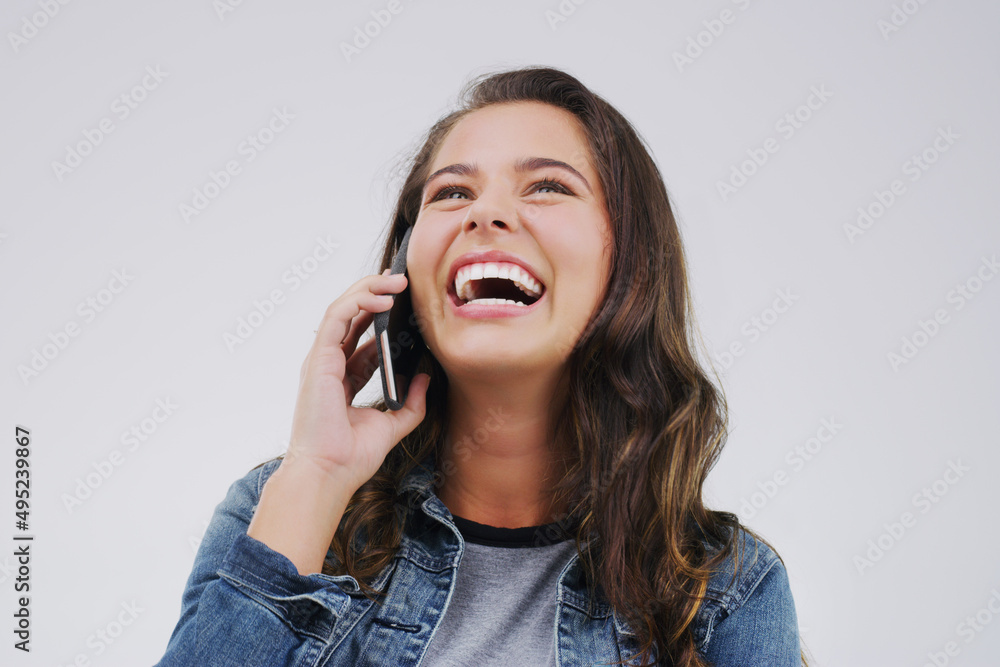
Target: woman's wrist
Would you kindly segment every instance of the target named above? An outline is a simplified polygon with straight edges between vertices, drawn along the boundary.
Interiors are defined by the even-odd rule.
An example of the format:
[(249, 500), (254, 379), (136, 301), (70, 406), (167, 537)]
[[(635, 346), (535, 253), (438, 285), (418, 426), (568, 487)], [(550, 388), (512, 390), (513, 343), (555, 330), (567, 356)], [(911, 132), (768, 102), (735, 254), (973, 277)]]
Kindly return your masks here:
[(320, 572), (330, 544), (348, 503), (357, 489), (345, 471), (325, 469), (308, 461), (284, 459), (265, 484), (256, 510), (247, 530), (248, 535), (288, 558), (303, 576)]

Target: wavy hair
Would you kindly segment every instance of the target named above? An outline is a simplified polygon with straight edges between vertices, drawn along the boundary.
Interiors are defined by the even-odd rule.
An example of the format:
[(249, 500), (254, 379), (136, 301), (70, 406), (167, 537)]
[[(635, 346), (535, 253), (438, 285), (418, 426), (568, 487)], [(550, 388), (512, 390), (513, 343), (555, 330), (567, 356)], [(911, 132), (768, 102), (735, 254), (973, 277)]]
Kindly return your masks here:
[[(440, 146), (457, 123), (470, 113), (491, 105), (532, 101), (551, 105), (574, 114), (587, 137), (592, 164), (599, 175), (612, 228), (611, 269), (604, 299), (570, 353), (568, 393), (557, 420), (557, 438), (569, 446), (570, 462), (554, 489), (555, 501), (569, 508), (566, 525), (572, 526), (590, 590), (597, 590), (638, 635), (642, 664), (708, 665), (697, 650), (692, 628), (711, 576), (732, 556), (739, 563), (739, 519), (732, 513), (707, 510), (701, 489), (725, 442), (728, 416), (725, 398), (703, 371), (692, 351), (696, 335), (681, 237), (661, 175), (643, 141), (626, 118), (572, 75), (549, 67), (526, 67), (476, 77), (461, 90), (458, 108), (433, 125), (412, 157), (393, 213), (378, 271), (388, 268), (407, 228), (417, 221), (423, 184)], [(418, 370), (431, 374), (425, 419), (390, 452), (375, 475), (354, 493), (330, 546), (339, 562), (326, 561), (324, 574), (352, 574), (371, 598), (379, 594), (368, 585), (392, 560), (399, 547), (405, 518), (398, 486), (405, 476), (429, 454), (439, 458), (445, 428), (448, 381), (443, 369), (428, 350)], [(381, 399), (370, 407), (388, 409)]]

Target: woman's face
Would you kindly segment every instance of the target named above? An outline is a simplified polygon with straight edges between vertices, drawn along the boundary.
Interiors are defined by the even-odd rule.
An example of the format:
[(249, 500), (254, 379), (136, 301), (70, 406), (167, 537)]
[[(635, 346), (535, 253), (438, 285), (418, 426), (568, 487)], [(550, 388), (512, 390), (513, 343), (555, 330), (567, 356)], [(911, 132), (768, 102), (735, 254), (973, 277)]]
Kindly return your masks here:
[[(426, 343), (451, 378), (458, 374), (473, 377), (523, 375), (560, 369), (603, 296), (609, 273), (611, 236), (609, 219), (598, 174), (591, 165), (586, 137), (575, 116), (561, 109), (535, 101), (490, 106), (467, 115), (448, 134), (431, 165), (407, 254), (409, 289)], [(488, 305), (468, 302), (476, 298), (508, 298), (531, 305)], [(503, 257), (475, 253), (502, 252)]]

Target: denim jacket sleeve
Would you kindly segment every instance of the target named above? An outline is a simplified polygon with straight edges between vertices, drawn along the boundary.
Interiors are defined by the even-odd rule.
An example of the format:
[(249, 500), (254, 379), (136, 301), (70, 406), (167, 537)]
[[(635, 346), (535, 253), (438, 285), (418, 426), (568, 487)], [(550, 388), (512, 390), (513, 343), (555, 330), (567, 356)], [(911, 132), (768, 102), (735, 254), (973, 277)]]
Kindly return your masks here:
[(728, 586), (733, 571), (731, 565), (714, 577), (709, 586), (710, 594), (714, 599), (704, 605), (700, 613), (700, 649), (706, 659), (716, 667), (758, 666), (779, 667), (800, 667), (801, 661), (797, 616), (786, 570), (777, 553), (742, 530), (740, 557), (742, 570), (732, 587)]
[(231, 485), (225, 498), (216, 508), (199, 548), (182, 597), (181, 616), (169, 640), (166, 652), (156, 667), (240, 667), (286, 665), (314, 665), (331, 634), (333, 625), (351, 598), (340, 586), (355, 589), (357, 582), (351, 577), (332, 577), (320, 574), (301, 576), (288, 558), (245, 534), (265, 481), (281, 462), (275, 459), (256, 469)]

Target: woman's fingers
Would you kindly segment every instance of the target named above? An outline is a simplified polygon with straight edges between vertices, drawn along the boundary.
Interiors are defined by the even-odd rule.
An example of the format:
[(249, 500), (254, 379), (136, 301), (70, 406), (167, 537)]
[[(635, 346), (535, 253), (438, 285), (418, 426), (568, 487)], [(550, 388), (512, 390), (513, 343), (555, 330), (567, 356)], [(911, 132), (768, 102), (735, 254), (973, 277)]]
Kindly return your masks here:
[[(393, 302), (393, 295), (403, 290), (406, 285), (405, 274), (367, 276), (356, 283), (348, 291), (329, 306), (320, 325), (314, 346), (325, 347), (347, 343), (353, 321), (363, 310), (372, 313), (382, 312), (389, 309)], [(358, 338), (363, 330), (358, 332)]]
[[(352, 404), (355, 396), (378, 369), (375, 338), (360, 342), (376, 313), (388, 310), (393, 302), (393, 296), (406, 288), (405, 275), (384, 274), (365, 276), (327, 307), (312, 346), (301, 369), (299, 392), (294, 415), (289, 455), (294, 454), (301, 460), (310, 460), (322, 469), (347, 471), (361, 483), (374, 473), (388, 450), (419, 423), (423, 412), (419, 396), (402, 417), (402, 421), (371, 408), (354, 408)], [(399, 434), (395, 440), (386, 440), (394, 434)]]
[(349, 359), (354, 352), (360, 338), (369, 327), (374, 319), (374, 313), (363, 310), (352, 322), (350, 330), (341, 346), (343, 350), (345, 358)]
[(366, 385), (378, 368), (376, 341), (374, 337), (361, 344), (348, 360), (345, 371), (344, 388), (348, 403), (352, 403), (357, 393)]
[(329, 306), (320, 325), (313, 349), (318, 349), (335, 347), (340, 348), (348, 339), (352, 323), (363, 311), (376, 312), (381, 312), (388, 309), (392, 303), (391, 295), (374, 293), (366, 290), (345, 295)]
[(426, 394), (431, 376), (425, 373), (419, 373), (410, 381), (405, 403), (401, 409), (396, 411), (388, 411), (384, 413), (393, 424), (393, 442), (397, 442), (411, 432), (424, 419), (426, 410)]

